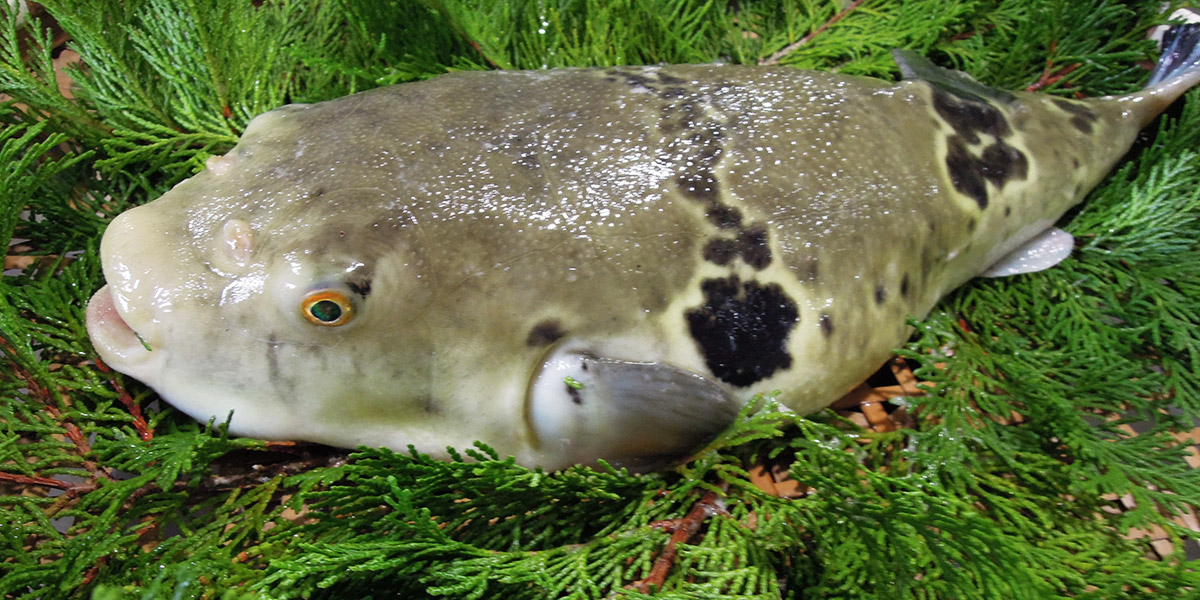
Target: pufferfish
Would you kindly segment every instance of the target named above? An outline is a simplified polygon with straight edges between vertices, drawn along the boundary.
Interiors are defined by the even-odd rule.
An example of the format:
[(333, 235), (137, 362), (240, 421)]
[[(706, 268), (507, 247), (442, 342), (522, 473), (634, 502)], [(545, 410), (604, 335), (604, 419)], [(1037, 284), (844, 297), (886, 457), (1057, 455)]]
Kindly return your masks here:
[(780, 390), (779, 402), (802, 414), (823, 408), (875, 371), (911, 333), (906, 318), (925, 316), (942, 296), (977, 275), (1023, 273), (1052, 265), (1069, 254), (1073, 240), (1052, 225), (1106, 175), (1145, 125), (1200, 79), (1199, 30), (1176, 29), (1149, 86), (1136, 94), (1083, 100), (998, 91), (908, 52), (896, 53), (905, 80), (897, 82), (780, 67), (685, 65), (454, 73), (314, 104), (285, 106), (254, 118), (234, 148), (160, 198), (117, 216), (102, 237), (101, 255), (106, 284), (87, 306), (88, 332), (103, 362), (148, 384), (175, 407), (200, 420), (228, 421), (231, 434), (417, 450), (439, 457), (480, 440), (521, 463), (555, 469), (601, 459), (635, 468), (682, 455), (720, 432), (758, 392)]

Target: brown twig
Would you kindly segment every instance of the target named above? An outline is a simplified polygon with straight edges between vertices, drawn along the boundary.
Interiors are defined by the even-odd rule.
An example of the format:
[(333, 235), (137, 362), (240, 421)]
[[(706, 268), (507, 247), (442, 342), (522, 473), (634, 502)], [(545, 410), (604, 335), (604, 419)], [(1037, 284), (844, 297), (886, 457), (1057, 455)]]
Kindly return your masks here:
[(469, 44), (488, 64), (488, 65), (494, 69), (504, 69), (488, 55), (477, 41), (469, 39), (467, 40)]
[(834, 24), (846, 17), (852, 11), (862, 4), (863, 0), (854, 0), (841, 11), (832, 17), (819, 27), (797, 41), (776, 52), (766, 59), (758, 61), (760, 65), (775, 65), (786, 56), (802, 46), (808, 43), (814, 38), (828, 29)]
[(651, 526), (672, 531), (672, 535), (655, 561), (648, 575), (644, 578), (626, 586), (641, 593), (649, 593), (651, 589), (661, 587), (675, 562), (678, 554), (678, 544), (685, 543), (695, 535), (708, 517), (721, 512), (721, 508), (716, 503), (718, 496), (715, 491), (708, 491), (690, 510), (682, 519), (657, 522)]
[(1081, 66), (1081, 63), (1076, 63), (1058, 69), (1052, 72), (1049, 71), (1049, 66), (1043, 73), (1035, 83), (1024, 89), (1030, 92), (1036, 91), (1054, 84), (1058, 82), (1066, 76)]
[[(1065, 66), (1052, 71), (1052, 58), (1048, 57), (1042, 73), (1037, 81), (1026, 88), (1025, 91), (1029, 92), (1033, 92), (1057, 83), (1061, 79), (1081, 66), (1081, 62)], [(1049, 50), (1052, 56), (1057, 47), (1057, 42), (1051, 42)]]
[[(141, 440), (148, 441), (153, 438), (153, 432), (150, 428), (141, 411), (139, 404), (134, 401), (132, 397), (115, 377), (111, 377), (109, 381), (113, 388), (118, 394), (119, 400), (126, 406), (133, 418), (133, 426), (137, 431)], [(101, 372), (107, 374), (111, 374), (112, 370), (97, 357), (94, 364)]]
[[(66, 420), (61, 410), (56, 406), (57, 402), (55, 397), (48, 388), (44, 387), (29, 371), (23, 368), (18, 363), (13, 365), (15, 373), (24, 383), (30, 394), (37, 398), (44, 405), (46, 410), (63, 428), (65, 434), (75, 446), (81, 458), (86, 457), (90, 452), (90, 445), (87, 441), (81, 429), (73, 423)], [(95, 476), (109, 477), (108, 473), (92, 461), (85, 459), (84, 466)], [(0, 338), (0, 345), (3, 345), (9, 355), (16, 355), (15, 349), (6, 339)], [(67, 403), (69, 399), (63, 395), (63, 403)]]
[(56, 479), (37, 476), (29, 476), (0, 471), (0, 481), (5, 481), (25, 485), (42, 486), (69, 491), (82, 485)]

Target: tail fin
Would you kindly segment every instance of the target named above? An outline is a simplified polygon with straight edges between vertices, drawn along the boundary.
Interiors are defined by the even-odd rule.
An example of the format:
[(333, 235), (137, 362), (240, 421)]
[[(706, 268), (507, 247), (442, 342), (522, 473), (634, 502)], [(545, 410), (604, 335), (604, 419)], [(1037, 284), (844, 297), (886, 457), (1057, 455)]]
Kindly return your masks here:
[(1192, 71), (1200, 70), (1200, 23), (1189, 23), (1168, 27), (1163, 35), (1162, 44), (1163, 51), (1159, 61), (1151, 76), (1147, 87), (1151, 87), (1175, 77), (1181, 77)]
[(1185, 23), (1160, 27), (1162, 54), (1145, 89), (1129, 97), (1141, 99), (1139, 108), (1133, 111), (1140, 114), (1143, 127), (1148, 124), (1186, 91), (1200, 84), (1200, 13), (1189, 9), (1180, 9), (1171, 15), (1171, 19)]

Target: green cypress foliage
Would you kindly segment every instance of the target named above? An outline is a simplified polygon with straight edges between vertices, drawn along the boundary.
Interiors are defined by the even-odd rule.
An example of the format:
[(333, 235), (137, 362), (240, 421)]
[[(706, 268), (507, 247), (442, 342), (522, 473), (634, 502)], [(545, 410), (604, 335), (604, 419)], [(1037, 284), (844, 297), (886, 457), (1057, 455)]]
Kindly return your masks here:
[[(744, 413), (737, 423), (685, 465), (648, 475), (578, 467), (555, 474), (525, 469), (481, 446), (462, 450), (459, 462), (364, 447), (355, 453), (226, 437), (220, 423), (197, 424), (166, 406), (138, 382), (98, 368), (84, 328), (84, 305), (101, 280), (95, 248), (108, 218), (150, 200), (232, 146), (252, 116), (287, 102), (317, 101), (372, 87), (432, 77), (449, 70), (691, 62), (773, 63), (894, 78), (890, 48), (909, 47), (998, 87), (1090, 96), (1138, 89), (1155, 52), (1144, 31), (1162, 18), (1157, 1), (1063, 0), (707, 0), (276, 0), (257, 6), (243, 0), (55, 0), (42, 2), (82, 57), (69, 98), (55, 84), (50, 36), (37, 19), (21, 25), (7, 2), (0, 7), (0, 132), (0, 233), (12, 253), (36, 258), (0, 280), (0, 593), (5, 598), (645, 598), (1172, 598), (1198, 594), (1197, 562), (1183, 552), (1199, 535), (1170, 518), (1200, 507), (1200, 474), (1183, 462), (1190, 448), (1172, 435), (1191, 430), (1200, 410), (1200, 97), (1193, 91), (1063, 224), (1083, 245), (1056, 269), (1021, 277), (973, 282), (945, 300), (899, 353), (915, 364), (930, 393), (904, 400), (918, 426), (885, 433), (862, 430), (829, 411), (803, 419), (772, 409)], [(812, 492), (799, 498), (779, 498), (753, 485), (750, 468), (763, 461), (783, 466)], [(1177, 550), (1163, 561), (1148, 555), (1148, 541), (1130, 533), (1159, 526)]]

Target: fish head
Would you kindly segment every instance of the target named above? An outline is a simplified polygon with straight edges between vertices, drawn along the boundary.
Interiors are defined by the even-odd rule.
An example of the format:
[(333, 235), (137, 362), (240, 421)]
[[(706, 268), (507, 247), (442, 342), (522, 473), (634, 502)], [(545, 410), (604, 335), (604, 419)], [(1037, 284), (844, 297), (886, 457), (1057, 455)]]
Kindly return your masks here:
[(280, 161), (268, 144), (256, 143), (251, 129), (238, 149), (210, 160), (208, 169), (149, 203), (122, 213), (110, 223), (99, 248), (107, 285), (95, 293), (87, 309), (88, 333), (104, 363), (149, 385), (173, 405), (200, 421), (230, 419), (230, 432), (279, 440), (301, 430), (311, 441), (325, 441), (324, 431), (384, 418), (392, 423), (421, 408), (396, 401), (397, 396), (419, 398), (428, 388), (429, 338), (417, 318), (429, 295), (423, 286), (420, 260), (395, 230), (404, 226), (402, 210), (376, 221), (363, 216), (382, 193), (376, 190), (337, 189), (336, 178), (323, 190), (305, 177), (278, 173)]

